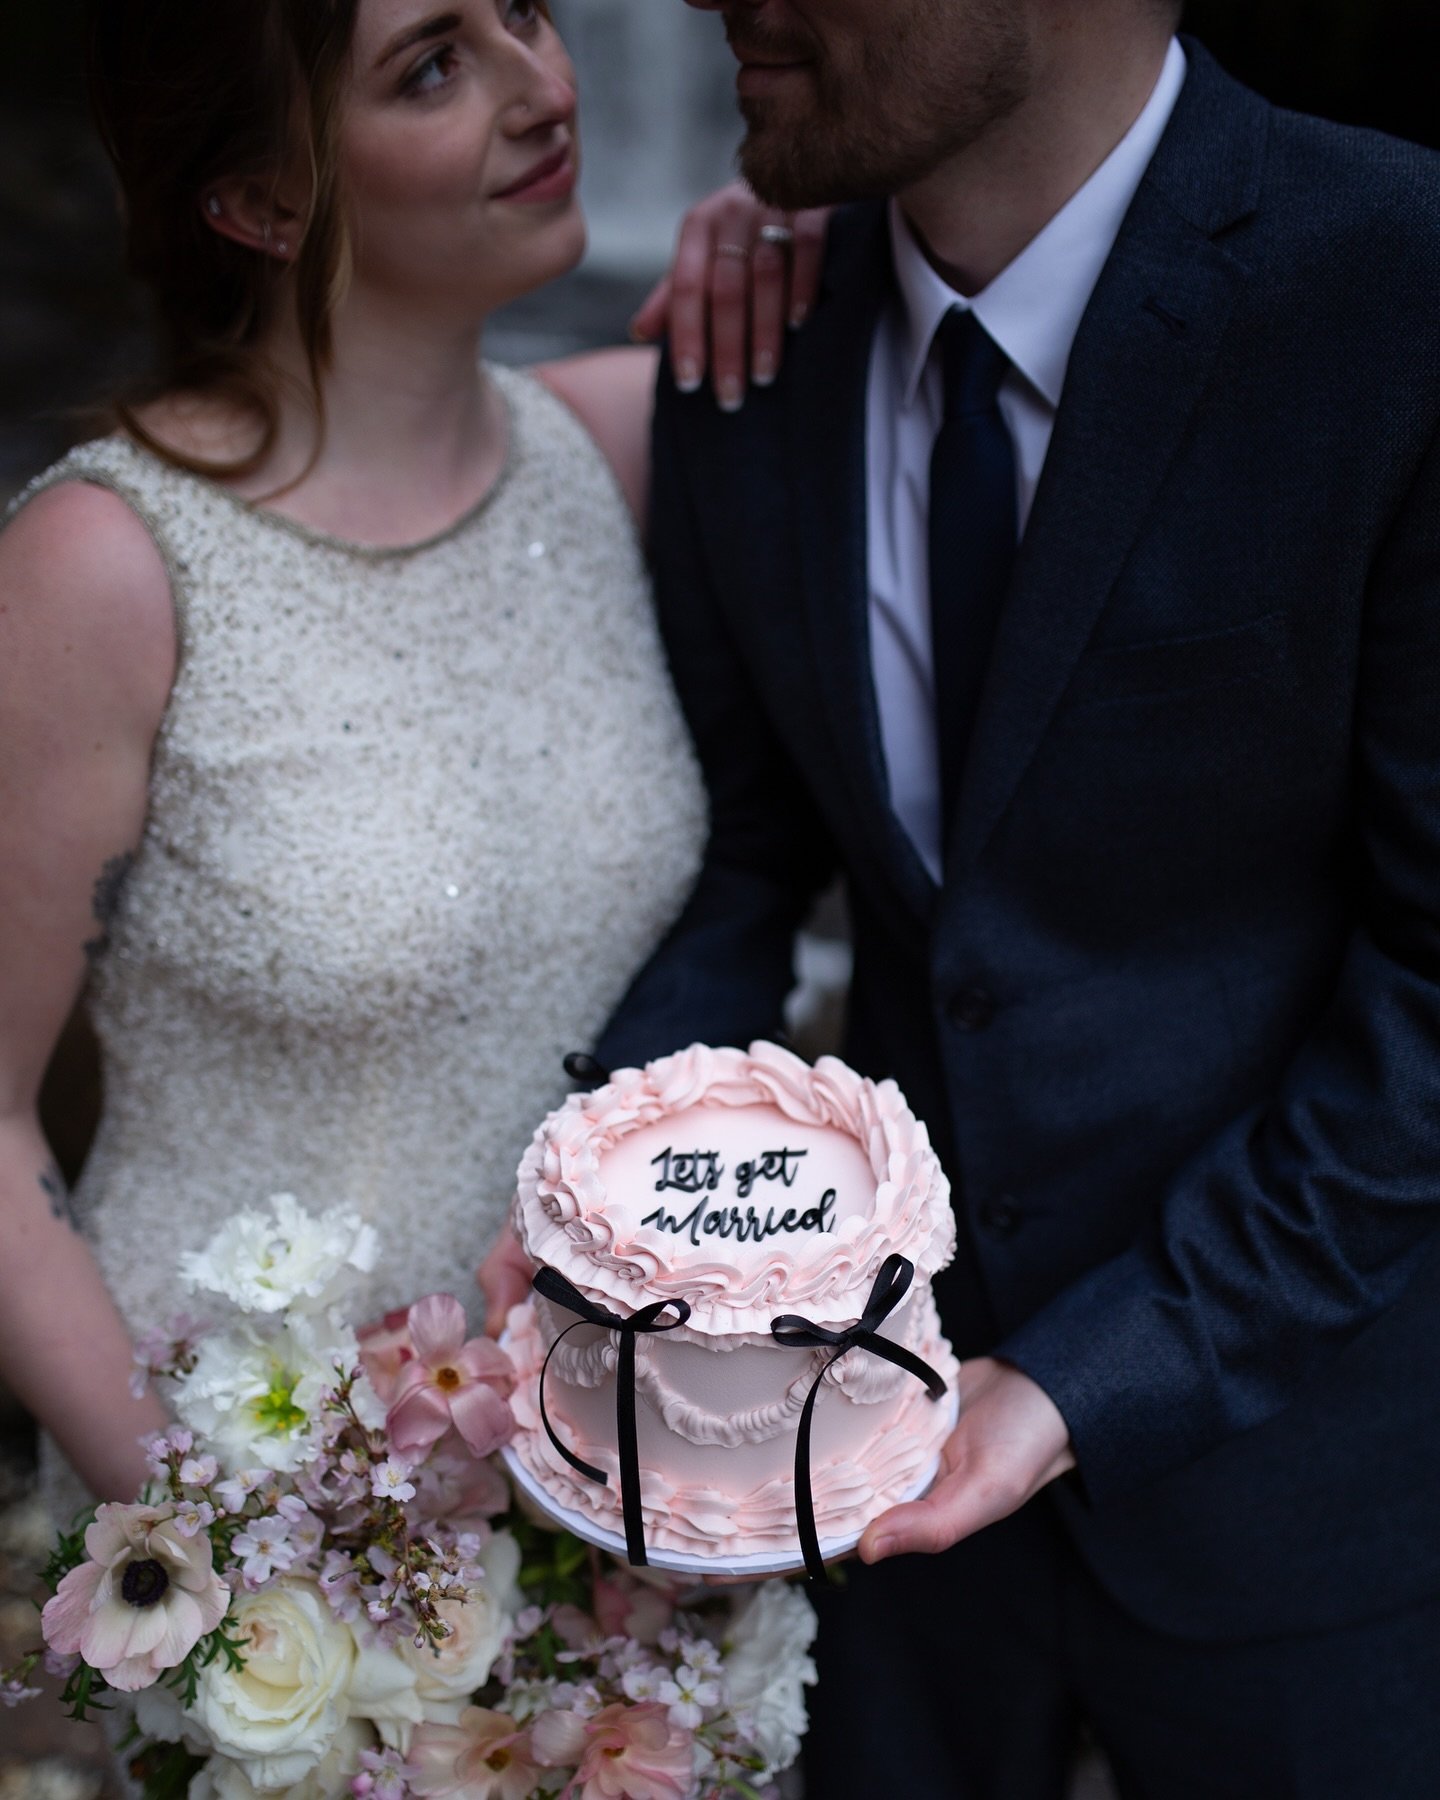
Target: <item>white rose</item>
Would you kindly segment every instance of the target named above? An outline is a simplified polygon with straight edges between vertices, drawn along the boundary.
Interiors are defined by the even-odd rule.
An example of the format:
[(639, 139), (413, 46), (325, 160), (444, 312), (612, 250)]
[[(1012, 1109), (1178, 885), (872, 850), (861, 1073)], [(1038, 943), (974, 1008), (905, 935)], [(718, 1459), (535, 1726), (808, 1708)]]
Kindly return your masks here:
[(759, 1586), (731, 1629), (724, 1665), (731, 1708), (749, 1715), (755, 1722), (756, 1747), (774, 1773), (788, 1767), (798, 1755), (807, 1720), (803, 1686), (816, 1680), (816, 1668), (808, 1652), (816, 1634), (817, 1620), (809, 1601), (799, 1589), (777, 1580)]
[(282, 1789), (257, 1788), (240, 1765), (224, 1757), (213, 1755), (189, 1786), (187, 1800), (333, 1800), (336, 1795), (347, 1791), (350, 1778), (358, 1771), (361, 1751), (374, 1747), (375, 1736), (358, 1723), (343, 1725), (324, 1760), (300, 1781)]
[(243, 1668), (231, 1669), (221, 1657), (202, 1672), (192, 1715), (221, 1754), (235, 1762), (251, 1785), (262, 1792), (284, 1791), (298, 1784), (330, 1754), (348, 1714), (347, 1692), (357, 1657), (356, 1643), (349, 1630), (335, 1619), (317, 1586), (287, 1579), (254, 1594), (240, 1594), (235, 1599), (236, 1636), (245, 1641)]
[(485, 1588), (472, 1588), (466, 1601), (442, 1600), (436, 1610), (452, 1631), (436, 1649), (426, 1645), (418, 1647), (408, 1639), (399, 1649), (412, 1670), (426, 1719), (454, 1724), (475, 1692), (483, 1686), (504, 1643), (509, 1623)]
[(335, 1207), (316, 1217), (308, 1213), (291, 1194), (272, 1196), (269, 1213), (246, 1210), (226, 1222), (201, 1252), (183, 1255), (180, 1265), (181, 1280), (191, 1289), (221, 1295), (246, 1312), (268, 1314), (289, 1310), (316, 1310), (332, 1306), (342, 1298), (358, 1274), (372, 1271), (380, 1248), (375, 1232), (353, 1211)]

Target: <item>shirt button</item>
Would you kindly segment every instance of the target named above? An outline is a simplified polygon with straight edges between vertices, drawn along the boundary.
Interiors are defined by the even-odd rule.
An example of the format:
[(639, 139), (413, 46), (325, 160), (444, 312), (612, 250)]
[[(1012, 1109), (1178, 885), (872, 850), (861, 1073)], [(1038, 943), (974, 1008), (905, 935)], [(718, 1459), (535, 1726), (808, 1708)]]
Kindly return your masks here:
[(1007, 1194), (983, 1202), (979, 1210), (979, 1222), (986, 1235), (997, 1240), (1005, 1240), (1013, 1236), (1022, 1223), (1022, 1213), (1016, 1201)]
[(957, 1029), (967, 1032), (975, 1032), (985, 1029), (994, 1017), (996, 1006), (993, 996), (985, 990), (977, 987), (968, 987), (951, 996), (947, 1004), (947, 1017)]

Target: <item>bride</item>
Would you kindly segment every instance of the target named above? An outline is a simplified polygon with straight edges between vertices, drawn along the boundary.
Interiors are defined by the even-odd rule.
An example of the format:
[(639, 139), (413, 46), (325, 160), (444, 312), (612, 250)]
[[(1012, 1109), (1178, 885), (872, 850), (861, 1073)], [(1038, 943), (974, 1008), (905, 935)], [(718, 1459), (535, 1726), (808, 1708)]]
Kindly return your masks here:
[[(75, 450), (30, 487), (0, 543), (0, 995), (0, 1370), (95, 1495), (131, 1498), (145, 1473), (136, 1439), (162, 1420), (154, 1395), (130, 1395), (131, 1340), (184, 1308), (169, 1272), (232, 1211), (289, 1190), (314, 1209), (344, 1201), (381, 1225), (388, 1254), (365, 1299), (374, 1311), (468, 1279), (500, 1222), (527, 1134), (563, 1092), (562, 1054), (590, 1040), (683, 901), (698, 863), (705, 805), (652, 621), (635, 521), (644, 514), (653, 352), (612, 351), (520, 375), (479, 361), (481, 329), (493, 310), (572, 267), (583, 250), (573, 72), (538, 0), (252, 0), (106, 0), (97, 8), (96, 103), (124, 197), (132, 265), (155, 294), (166, 357), (155, 381), (119, 409), (120, 432)], [(66, 1194), (36, 1118), (39, 1080), (67, 1013), (85, 980), (104, 1057), (104, 1117), (79, 1190)], [(725, 253), (746, 249), (765, 216), (730, 199)], [(80, 1502), (47, 1445), (52, 1504)]]

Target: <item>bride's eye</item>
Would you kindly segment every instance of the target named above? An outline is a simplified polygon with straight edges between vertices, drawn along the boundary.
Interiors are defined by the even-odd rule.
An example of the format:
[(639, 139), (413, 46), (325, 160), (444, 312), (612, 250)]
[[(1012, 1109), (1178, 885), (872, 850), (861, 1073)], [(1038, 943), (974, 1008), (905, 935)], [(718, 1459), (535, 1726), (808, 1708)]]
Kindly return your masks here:
[(507, 25), (512, 29), (527, 30), (550, 16), (544, 0), (505, 0), (504, 13)]
[(447, 85), (455, 66), (456, 52), (453, 44), (442, 44), (428, 54), (407, 73), (401, 84), (401, 92), (408, 96), (422, 96), (437, 92)]

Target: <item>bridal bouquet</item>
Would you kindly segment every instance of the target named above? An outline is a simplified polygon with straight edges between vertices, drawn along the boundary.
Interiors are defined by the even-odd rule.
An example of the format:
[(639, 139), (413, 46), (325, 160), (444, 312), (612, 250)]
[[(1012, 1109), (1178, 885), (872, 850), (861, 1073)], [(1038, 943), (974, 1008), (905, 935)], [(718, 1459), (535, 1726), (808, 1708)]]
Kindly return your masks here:
[(758, 1795), (798, 1753), (815, 1618), (802, 1593), (777, 1582), (686, 1608), (670, 1583), (614, 1566), (582, 1543), (521, 1516), (493, 1454), (512, 1432), (510, 1362), (492, 1342), (469, 1338), (459, 1301), (436, 1294), (357, 1332), (344, 1317), (345, 1295), (380, 1254), (374, 1232), (343, 1209), (314, 1217), (286, 1195), (229, 1221), (202, 1253), (182, 1259), (181, 1282), (224, 1308), (210, 1321), (183, 1320), (139, 1346), (137, 1380), (158, 1382), (179, 1422), (147, 1446), (153, 1479), (136, 1505), (101, 1505), (87, 1526), (62, 1538), (47, 1569), (41, 1648), (0, 1680), (0, 1701), (23, 1701), (39, 1663), (61, 1679), (72, 1714), (115, 1710), (128, 1769), (146, 1800), (325, 1800), (455, 1796), (457, 1800), (705, 1800)]

